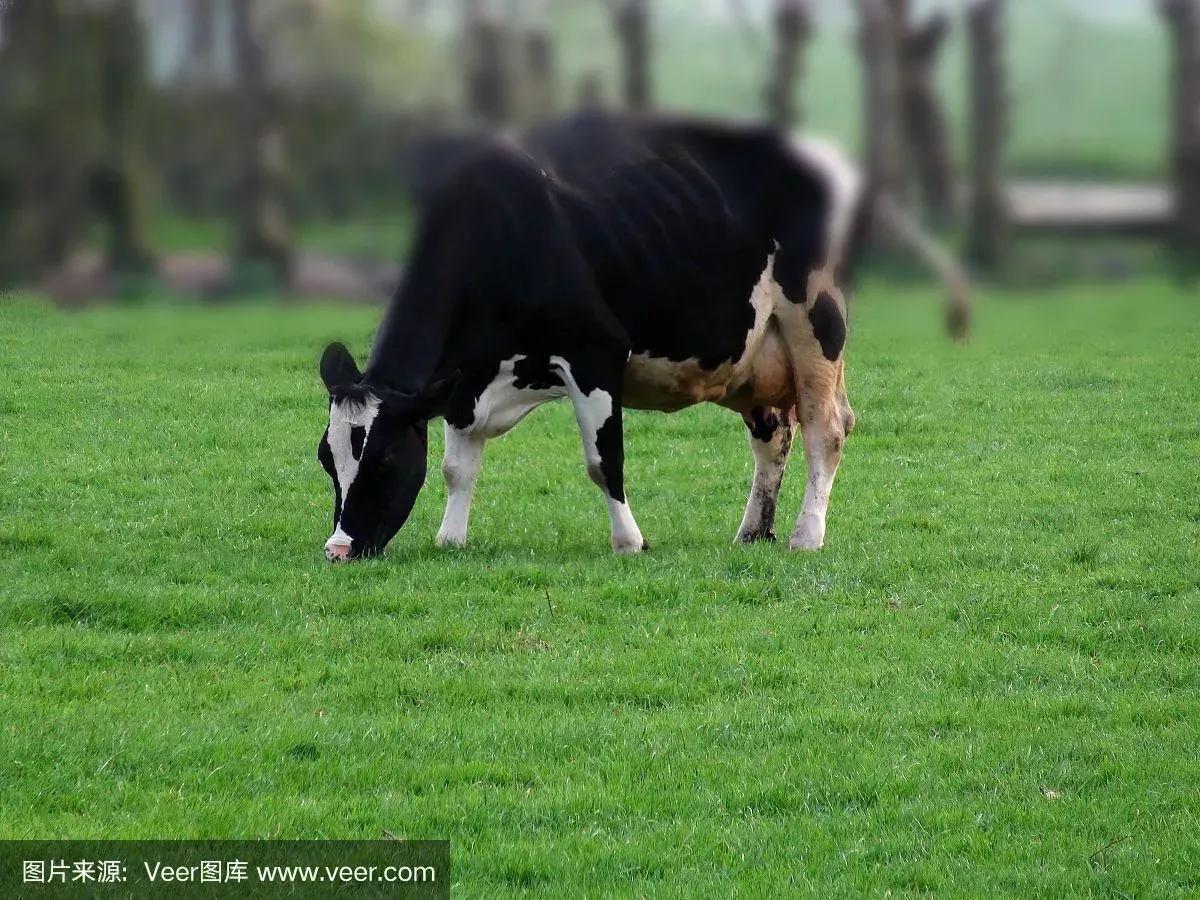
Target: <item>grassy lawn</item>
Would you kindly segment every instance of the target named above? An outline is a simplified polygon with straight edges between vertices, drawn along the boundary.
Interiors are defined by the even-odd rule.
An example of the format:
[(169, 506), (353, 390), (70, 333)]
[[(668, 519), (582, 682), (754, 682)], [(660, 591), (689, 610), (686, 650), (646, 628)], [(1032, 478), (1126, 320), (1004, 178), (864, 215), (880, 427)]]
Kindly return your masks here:
[[(0, 305), (0, 837), (40, 837), (451, 837), (457, 895), (865, 895), (1194, 896), (1200, 888), (1200, 307), (1157, 282), (988, 299), (973, 343), (961, 348), (941, 338), (933, 294), (866, 285), (855, 313), (850, 391), (860, 418), (834, 498), (827, 551), (800, 557), (778, 547), (732, 547), (751, 468), (739, 421), (719, 409), (630, 417), (628, 486), (653, 552), (639, 559), (611, 558), (602, 503), (585, 476), (569, 409), (545, 409), (490, 451), (478, 494), (471, 550), (446, 555), (431, 547), (445, 491), (433, 475), (412, 521), (383, 559), (345, 568), (322, 563), (331, 493), (313, 454), (325, 416), (315, 359), (332, 336), (365, 351), (378, 310), (301, 307), (103, 309), (69, 317), (26, 299)], [(797, 459), (781, 507), (792, 518), (804, 483)]]

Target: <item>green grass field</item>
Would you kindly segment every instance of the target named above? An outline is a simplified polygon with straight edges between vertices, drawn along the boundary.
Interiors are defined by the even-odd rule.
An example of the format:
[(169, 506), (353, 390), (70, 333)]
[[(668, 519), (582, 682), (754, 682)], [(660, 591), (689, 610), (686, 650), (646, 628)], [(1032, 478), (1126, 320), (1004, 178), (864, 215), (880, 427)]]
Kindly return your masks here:
[[(69, 316), (25, 298), (0, 305), (0, 837), (450, 837), (456, 896), (711, 895), (1181, 897), (1200, 893), (1200, 308), (1160, 282), (986, 299), (973, 343), (956, 347), (941, 337), (934, 295), (867, 284), (855, 309), (849, 386), (859, 418), (834, 498), (828, 548), (817, 556), (732, 546), (751, 466), (738, 419), (718, 409), (630, 417), (628, 482), (635, 511), (655, 550), (640, 559), (611, 558), (602, 503), (585, 475), (569, 409), (545, 409), (488, 452), (469, 551), (442, 554), (431, 546), (445, 491), (433, 474), (411, 522), (383, 559), (341, 568), (321, 560), (332, 500), (313, 453), (326, 411), (314, 364), (331, 337), (365, 350), (379, 311), (289, 306), (104, 308)], [(804, 478), (797, 458), (781, 509), (794, 516)]]

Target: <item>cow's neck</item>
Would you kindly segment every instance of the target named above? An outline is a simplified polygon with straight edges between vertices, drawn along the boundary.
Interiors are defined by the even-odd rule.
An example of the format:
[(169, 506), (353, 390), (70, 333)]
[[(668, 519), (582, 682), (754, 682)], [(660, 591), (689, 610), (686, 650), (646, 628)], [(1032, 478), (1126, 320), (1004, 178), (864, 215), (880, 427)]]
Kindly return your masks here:
[(441, 375), (446, 367), (453, 319), (453, 294), (437, 291), (423, 292), (417, 277), (413, 276), (401, 288), (391, 305), (378, 332), (365, 375), (367, 383), (409, 394), (420, 394)]

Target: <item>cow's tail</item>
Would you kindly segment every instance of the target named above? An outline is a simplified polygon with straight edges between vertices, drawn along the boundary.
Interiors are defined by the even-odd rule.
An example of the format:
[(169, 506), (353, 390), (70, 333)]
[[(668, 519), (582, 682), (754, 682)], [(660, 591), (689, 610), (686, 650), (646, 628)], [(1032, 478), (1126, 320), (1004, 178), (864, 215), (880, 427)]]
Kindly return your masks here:
[(972, 316), (972, 285), (968, 274), (956, 258), (889, 194), (869, 182), (861, 192), (860, 205), (851, 232), (848, 257), (852, 260), (858, 259), (871, 234), (878, 228), (888, 233), (898, 245), (906, 247), (937, 275), (947, 293), (946, 319), (948, 331), (955, 339), (962, 340), (968, 335)]

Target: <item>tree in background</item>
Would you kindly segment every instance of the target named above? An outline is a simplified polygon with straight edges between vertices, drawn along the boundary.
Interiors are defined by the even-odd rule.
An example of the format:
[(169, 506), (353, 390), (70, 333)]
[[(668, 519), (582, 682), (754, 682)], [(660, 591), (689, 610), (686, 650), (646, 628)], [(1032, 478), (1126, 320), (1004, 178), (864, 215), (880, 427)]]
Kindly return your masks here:
[(771, 74), (766, 93), (766, 102), (769, 120), (781, 128), (790, 128), (800, 123), (801, 115), (797, 107), (797, 83), (804, 72), (804, 52), (812, 30), (811, 11), (808, 0), (777, 0), (774, 15), (775, 46)]
[(68, 64), (69, 21), (64, 0), (15, 0), (0, 10), (4, 18), (5, 45), (0, 53), (0, 202), (0, 281), (7, 283), (39, 277), (62, 261), (83, 230), (85, 171), (90, 135), (88, 122), (76, 118), (87, 106), (73, 76), (81, 74)]
[(494, 127), (500, 126), (512, 119), (513, 103), (508, 57), (509, 32), (504, 22), (484, 7), (480, 0), (463, 0), (462, 5), (464, 72), (468, 114), (473, 120)]
[(6, 282), (37, 279), (59, 268), (84, 237), (90, 209), (99, 215), (107, 229), (106, 269), (123, 274), (149, 272), (154, 262), (146, 236), (146, 201), (149, 171), (144, 159), (145, 100), (149, 91), (144, 31), (134, 0), (13, 0), (3, 8), (6, 42), (0, 57), (0, 201), (0, 277)]
[(622, 96), (625, 107), (635, 111), (645, 111), (653, 106), (653, 92), (651, 72), (652, 46), (650, 0), (611, 0), (615, 29), (621, 52)]
[(940, 52), (950, 31), (950, 18), (943, 12), (936, 12), (919, 24), (914, 21), (911, 0), (891, 0), (894, 24), (897, 29), (901, 111), (904, 135), (912, 162), (912, 174), (920, 188), (926, 211), (936, 220), (945, 222), (954, 215), (956, 189), (952, 142), (946, 113), (937, 89), (937, 66)]
[(1191, 254), (1193, 260), (1200, 258), (1200, 0), (1159, 0), (1159, 7), (1169, 26), (1174, 50), (1174, 123), (1172, 145), (1172, 161), (1175, 185), (1176, 223), (1176, 240), (1179, 248)]
[(553, 40), (545, 22), (540, 19), (525, 29), (522, 42), (523, 56), (524, 109), (527, 118), (537, 119), (552, 115), (556, 110), (558, 101), (557, 92), (557, 73)]
[[(859, 47), (863, 65), (865, 162), (867, 180), (874, 192), (901, 206), (906, 206), (908, 194), (904, 166), (899, 73), (900, 63), (896, 37), (898, 30), (888, 0), (858, 0), (859, 18)], [(876, 228), (875, 241), (885, 248), (894, 249), (894, 243), (888, 230)]]
[(217, 0), (188, 0), (186, 8), (187, 24), (186, 52), (181, 77), (183, 81), (204, 84), (211, 83), (216, 77), (217, 35)]
[(1009, 215), (1004, 182), (1004, 163), (1009, 121), (1009, 97), (1005, 61), (1004, 0), (970, 0), (967, 12), (969, 52), (971, 186), (971, 206), (969, 228), (969, 255), (975, 263), (985, 268), (997, 268), (1004, 259), (1009, 232)]
[(95, 209), (108, 226), (107, 263), (118, 274), (146, 274), (154, 268), (155, 262), (148, 238), (147, 207), (148, 183), (151, 177), (145, 153), (146, 106), (149, 90), (145, 31), (134, 0), (110, 0), (98, 6), (93, 14), (99, 54), (99, 116), (103, 135), (99, 158), (92, 166), (90, 188)]
[(280, 285), (290, 285), (293, 265), (293, 249), (285, 199), (287, 163), (280, 102), (270, 82), (265, 37), (263, 0), (240, 0), (233, 4), (234, 56), (239, 88), (237, 94), (239, 130), (239, 174), (234, 201), (235, 213), (234, 260), (241, 270), (265, 266)]

